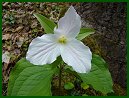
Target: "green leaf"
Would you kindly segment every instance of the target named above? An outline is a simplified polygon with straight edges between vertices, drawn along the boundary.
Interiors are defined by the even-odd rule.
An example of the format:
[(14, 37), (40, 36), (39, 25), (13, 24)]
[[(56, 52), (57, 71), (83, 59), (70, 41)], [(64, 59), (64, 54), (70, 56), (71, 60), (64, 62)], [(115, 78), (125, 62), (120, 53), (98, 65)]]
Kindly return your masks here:
[(65, 83), (64, 88), (67, 90), (73, 89), (74, 88), (74, 84), (70, 82), (66, 82), (68, 83)]
[(79, 74), (79, 75), (83, 81), (83, 82), (88, 84), (92, 86), (95, 90), (100, 91), (105, 94), (110, 93), (108, 92), (113, 92), (112, 88), (113, 84), (112, 80), (111, 75), (107, 67), (107, 65), (105, 61), (99, 56), (94, 54), (92, 60), (92, 67), (90, 72), (85, 74)]
[(8, 96), (50, 96), (51, 94), (51, 83), (52, 77), (54, 73), (58, 72), (58, 71), (57, 67), (53, 67), (55, 66), (54, 64), (57, 64), (57, 62), (54, 63), (50, 65), (37, 66), (30, 63), (25, 59), (24, 58), (17, 62), (17, 63), (11, 72), (8, 85)]
[(95, 30), (91, 28), (82, 28), (81, 27), (80, 32), (77, 37), (78, 40), (82, 40), (83, 39), (91, 34), (94, 34)]
[(47, 33), (53, 33), (54, 29), (54, 27), (57, 25), (55, 23), (44, 16), (40, 14), (34, 14), (34, 15), (40, 23), (43, 28), (44, 28), (46, 34)]
[(81, 83), (81, 87), (85, 90), (89, 88), (89, 87), (90, 86), (85, 83)]

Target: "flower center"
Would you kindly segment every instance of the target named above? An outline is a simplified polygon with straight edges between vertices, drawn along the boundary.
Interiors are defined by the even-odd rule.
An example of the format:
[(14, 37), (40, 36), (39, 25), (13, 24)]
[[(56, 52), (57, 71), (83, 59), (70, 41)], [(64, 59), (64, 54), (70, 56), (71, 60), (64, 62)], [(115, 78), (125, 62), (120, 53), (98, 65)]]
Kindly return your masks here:
[(67, 40), (65, 36), (61, 36), (60, 38), (59, 36), (58, 42), (62, 44), (66, 44)]

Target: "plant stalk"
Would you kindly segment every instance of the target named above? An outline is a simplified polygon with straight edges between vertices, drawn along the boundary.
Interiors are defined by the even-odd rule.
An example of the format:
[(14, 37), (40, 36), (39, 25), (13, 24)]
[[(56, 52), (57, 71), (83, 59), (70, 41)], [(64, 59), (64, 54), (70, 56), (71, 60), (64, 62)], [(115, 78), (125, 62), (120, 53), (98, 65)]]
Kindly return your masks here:
[(61, 96), (61, 85), (62, 73), (62, 64), (60, 64), (59, 75), (59, 96)]

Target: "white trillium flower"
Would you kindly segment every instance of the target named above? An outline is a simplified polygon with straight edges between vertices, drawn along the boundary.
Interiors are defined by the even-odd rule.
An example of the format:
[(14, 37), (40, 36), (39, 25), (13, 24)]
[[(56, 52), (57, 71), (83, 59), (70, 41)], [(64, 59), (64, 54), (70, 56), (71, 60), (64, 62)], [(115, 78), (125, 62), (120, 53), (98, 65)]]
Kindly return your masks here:
[(35, 65), (41, 65), (50, 64), (55, 61), (57, 57), (61, 55), (62, 58), (64, 62), (73, 68), (76, 72), (81, 73), (85, 73), (89, 72), (91, 68), (91, 64), (92, 54), (89, 48), (90, 47), (85, 46), (82, 42), (77, 40), (76, 37), (78, 34), (80, 30), (81, 26), (81, 19), (79, 15), (77, 13), (75, 9), (71, 6), (65, 14), (64, 17), (61, 18), (58, 23), (58, 27), (55, 27), (54, 30), (54, 34), (45, 34), (40, 37), (33, 39), (29, 46), (28, 53), (27, 51), (26, 59), (31, 63)]

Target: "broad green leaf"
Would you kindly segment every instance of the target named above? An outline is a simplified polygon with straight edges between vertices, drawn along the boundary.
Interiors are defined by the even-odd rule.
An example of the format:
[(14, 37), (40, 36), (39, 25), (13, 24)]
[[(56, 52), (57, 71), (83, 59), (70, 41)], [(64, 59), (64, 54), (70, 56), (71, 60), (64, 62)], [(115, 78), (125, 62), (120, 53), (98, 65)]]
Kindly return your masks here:
[(82, 28), (81, 27), (80, 32), (77, 37), (78, 40), (82, 40), (83, 39), (91, 34), (92, 34), (96, 31), (94, 29), (90, 28)]
[(57, 62), (54, 62), (52, 66), (52, 64), (50, 65), (37, 66), (30, 63), (25, 59), (24, 58), (17, 62), (17, 63), (11, 72), (9, 80), (8, 89), (8, 96), (50, 96), (51, 94), (51, 83), (52, 77), (54, 73), (58, 72), (57, 67), (55, 67), (55, 64), (57, 64)]
[(95, 90), (100, 91), (105, 94), (112, 92), (113, 92), (112, 85), (113, 87), (113, 83), (112, 80), (111, 75), (107, 67), (107, 65), (105, 61), (99, 56), (94, 54), (92, 60), (92, 67), (90, 72), (85, 74), (79, 74), (79, 75), (83, 81), (83, 82), (88, 84), (92, 86)]
[(74, 84), (70, 82), (66, 82), (68, 83), (65, 83), (64, 88), (67, 90), (73, 89), (74, 88)]
[(40, 14), (34, 14), (34, 15), (40, 23), (41, 25), (45, 31), (45, 33), (53, 33), (54, 29), (54, 27), (57, 25), (55, 23), (44, 16)]

